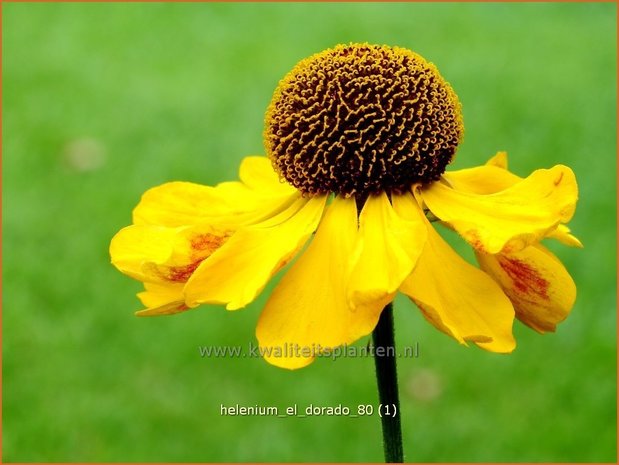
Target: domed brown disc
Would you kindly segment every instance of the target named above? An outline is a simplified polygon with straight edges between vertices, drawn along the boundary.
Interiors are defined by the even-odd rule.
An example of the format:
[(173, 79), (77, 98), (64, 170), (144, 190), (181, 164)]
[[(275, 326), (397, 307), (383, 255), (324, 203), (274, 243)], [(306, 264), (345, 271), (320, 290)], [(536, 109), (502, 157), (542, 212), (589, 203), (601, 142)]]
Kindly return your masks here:
[(264, 139), (266, 150), (275, 168), (285, 180), (304, 193), (310, 195), (331, 193), (361, 197), (380, 192), (402, 192), (415, 183), (426, 183), (437, 180), (450, 162), (463, 135), (463, 125), (459, 100), (448, 83), (439, 74), (436, 67), (411, 51), (402, 48), (362, 44), (338, 45), (303, 60), (279, 83), (266, 114)]

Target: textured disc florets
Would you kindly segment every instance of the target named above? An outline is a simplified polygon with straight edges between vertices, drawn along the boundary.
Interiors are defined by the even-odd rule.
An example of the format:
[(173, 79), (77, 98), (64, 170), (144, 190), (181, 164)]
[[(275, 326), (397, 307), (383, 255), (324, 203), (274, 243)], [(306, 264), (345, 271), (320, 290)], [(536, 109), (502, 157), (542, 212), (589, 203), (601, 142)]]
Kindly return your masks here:
[(332, 193), (360, 197), (379, 192), (402, 192), (415, 183), (426, 183), (437, 180), (453, 157), (463, 134), (461, 107), (456, 94), (440, 75), (435, 66), (407, 49), (365, 44), (338, 45), (303, 60), (279, 83), (266, 114), (265, 146), (275, 168), (285, 180), (304, 193), (310, 195)]

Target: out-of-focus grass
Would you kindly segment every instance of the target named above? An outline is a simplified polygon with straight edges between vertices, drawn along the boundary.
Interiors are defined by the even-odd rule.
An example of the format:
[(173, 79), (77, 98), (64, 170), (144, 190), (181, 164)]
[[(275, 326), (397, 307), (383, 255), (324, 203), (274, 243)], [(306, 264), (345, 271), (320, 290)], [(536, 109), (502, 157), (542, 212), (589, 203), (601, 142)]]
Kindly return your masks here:
[(110, 267), (107, 249), (112, 234), (130, 222), (130, 212), (145, 189), (172, 179), (210, 184), (235, 178), (239, 161), (244, 155), (261, 153), (262, 115), (277, 81), (301, 58), (340, 42), (364, 41), (409, 47), (435, 62), (462, 99), (467, 133), (454, 167), (478, 165), (499, 149), (509, 150), (512, 170), (521, 175), (559, 163), (570, 165), (578, 176), (581, 198), (572, 228), (585, 244), (584, 250), (553, 247), (573, 274), (580, 293), (573, 313), (556, 334), (541, 336), (517, 324), (518, 349), (509, 357), (461, 347), (429, 326), (405, 298), (395, 302), (399, 345), (420, 344), (418, 359), (400, 359), (402, 416), (408, 461), (616, 461), (616, 266), (615, 4), (13, 4), (3, 5), (3, 461), (381, 461), (379, 418), (316, 417), (312, 418), (221, 417), (219, 405), (331, 405), (376, 404), (372, 359), (321, 360), (298, 373), (279, 370), (258, 359), (199, 358), (198, 344), (245, 345), (254, 340), (254, 326), (269, 289), (256, 303), (237, 313), (211, 306), (170, 318), (139, 319), (132, 316), (139, 286)]

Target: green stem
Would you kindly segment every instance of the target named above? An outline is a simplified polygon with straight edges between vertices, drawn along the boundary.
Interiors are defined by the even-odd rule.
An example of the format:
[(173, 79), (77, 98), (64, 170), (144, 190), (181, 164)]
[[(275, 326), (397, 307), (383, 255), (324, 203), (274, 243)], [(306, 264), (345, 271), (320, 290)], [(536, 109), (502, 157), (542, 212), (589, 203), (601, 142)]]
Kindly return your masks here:
[(399, 399), (397, 379), (396, 356), (394, 334), (393, 311), (391, 302), (383, 309), (378, 323), (373, 332), (374, 354), (380, 406), (378, 410), (381, 414), (385, 463), (403, 463), (403, 454)]

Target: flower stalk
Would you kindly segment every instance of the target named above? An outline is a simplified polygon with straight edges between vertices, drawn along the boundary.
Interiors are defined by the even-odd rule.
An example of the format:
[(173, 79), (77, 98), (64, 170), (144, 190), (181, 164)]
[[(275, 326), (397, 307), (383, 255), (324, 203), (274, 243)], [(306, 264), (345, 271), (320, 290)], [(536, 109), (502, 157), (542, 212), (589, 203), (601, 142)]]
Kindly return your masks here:
[(379, 397), (379, 411), (381, 415), (385, 463), (403, 463), (403, 452), (397, 374), (394, 332), (393, 311), (392, 303), (389, 303), (382, 312), (378, 323), (373, 332), (373, 339), (377, 382)]

